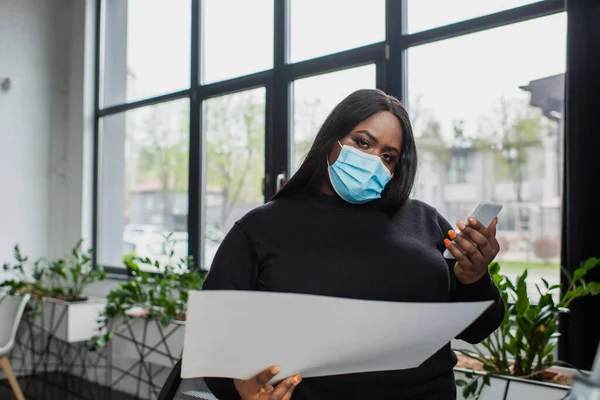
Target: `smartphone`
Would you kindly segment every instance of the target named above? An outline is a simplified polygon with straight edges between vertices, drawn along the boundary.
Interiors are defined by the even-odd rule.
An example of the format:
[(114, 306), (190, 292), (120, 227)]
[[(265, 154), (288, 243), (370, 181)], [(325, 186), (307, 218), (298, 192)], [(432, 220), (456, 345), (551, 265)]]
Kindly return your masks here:
[[(472, 214), (469, 215), (473, 217), (483, 225), (487, 227), (492, 223), (495, 217), (499, 214), (503, 207), (502, 203), (498, 203), (489, 201), (482, 201), (475, 209)], [(454, 259), (454, 257), (447, 248), (443, 254), (446, 259)], [(459, 231), (458, 234), (462, 234)]]

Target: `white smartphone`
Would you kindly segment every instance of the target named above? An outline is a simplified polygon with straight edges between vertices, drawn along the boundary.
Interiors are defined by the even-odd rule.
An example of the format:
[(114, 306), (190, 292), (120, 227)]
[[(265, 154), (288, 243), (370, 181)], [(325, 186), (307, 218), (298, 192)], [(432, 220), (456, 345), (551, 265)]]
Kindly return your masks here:
[[(492, 223), (495, 217), (499, 214), (503, 207), (502, 203), (498, 203), (489, 201), (482, 201), (475, 209), (472, 214), (469, 215), (473, 217), (483, 225), (487, 227)], [(454, 257), (447, 248), (443, 254), (446, 259), (454, 259)], [(462, 234), (459, 231), (458, 234)]]

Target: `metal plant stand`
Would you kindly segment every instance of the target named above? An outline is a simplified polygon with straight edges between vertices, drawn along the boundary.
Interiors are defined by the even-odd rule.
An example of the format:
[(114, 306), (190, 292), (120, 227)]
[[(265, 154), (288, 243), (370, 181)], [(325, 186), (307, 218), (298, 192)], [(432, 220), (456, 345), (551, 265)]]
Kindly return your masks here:
[[(50, 386), (57, 386), (75, 398), (86, 400), (104, 400), (109, 398), (103, 392), (84, 390), (84, 381), (91, 381), (105, 386), (108, 382), (109, 360), (106, 349), (91, 351), (87, 341), (69, 343), (56, 336), (60, 324), (64, 323), (67, 311), (66, 307), (58, 307), (55, 303), (44, 304), (50, 308), (49, 315), (42, 313), (32, 318), (35, 307), (40, 305), (33, 302), (20, 324), (14, 347), (10, 355), (13, 368), (18, 376), (34, 377)], [(33, 380), (29, 378), (23, 388), (24, 392), (32, 396), (41, 395), (33, 392), (38, 385), (33, 385)]]
[(110, 386), (118, 388), (118, 385), (128, 381), (128, 387), (135, 386), (134, 397), (142, 399), (156, 399), (164, 383), (167, 374), (176, 364), (181, 357), (185, 324), (176, 321), (164, 326), (158, 321), (145, 318), (125, 318), (120, 320), (116, 329), (112, 329), (113, 337), (109, 345), (112, 349), (108, 352), (119, 359), (114, 358), (109, 361), (110, 375)]

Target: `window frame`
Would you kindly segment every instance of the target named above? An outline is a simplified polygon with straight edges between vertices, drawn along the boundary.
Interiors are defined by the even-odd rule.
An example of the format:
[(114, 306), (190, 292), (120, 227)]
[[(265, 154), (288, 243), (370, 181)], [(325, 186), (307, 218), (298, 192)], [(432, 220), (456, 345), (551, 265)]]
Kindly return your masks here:
[[(188, 253), (196, 260), (202, 260), (204, 230), (203, 211), (205, 206), (204, 181), (203, 160), (202, 104), (207, 99), (264, 86), (266, 91), (264, 200), (268, 201), (277, 190), (278, 176), (287, 177), (288, 172), (293, 170), (291, 153), (293, 137), (292, 93), (291, 86), (294, 80), (374, 63), (376, 67), (376, 86), (406, 103), (407, 73), (406, 56), (408, 48), (551, 15), (566, 11), (564, 0), (546, 0), (490, 14), (407, 35), (407, 9), (406, 0), (386, 0), (385, 9), (386, 33), (384, 41), (315, 58), (294, 63), (287, 62), (290, 49), (290, 0), (274, 0), (273, 15), (273, 69), (213, 83), (202, 84), (200, 79), (203, 36), (201, 24), (202, 18), (202, 0), (191, 0), (191, 33), (190, 88), (132, 102), (103, 107), (100, 101), (102, 89), (103, 21), (106, 0), (96, 0), (94, 99), (94, 112), (92, 208), (92, 248), (98, 248), (99, 176), (102, 167), (99, 163), (100, 126), (104, 117), (125, 111), (178, 99), (188, 98), (190, 102), (188, 209)], [(108, 265), (101, 265), (112, 276), (123, 278), (127, 273), (126, 268)], [(95, 251), (92, 265), (98, 266)]]

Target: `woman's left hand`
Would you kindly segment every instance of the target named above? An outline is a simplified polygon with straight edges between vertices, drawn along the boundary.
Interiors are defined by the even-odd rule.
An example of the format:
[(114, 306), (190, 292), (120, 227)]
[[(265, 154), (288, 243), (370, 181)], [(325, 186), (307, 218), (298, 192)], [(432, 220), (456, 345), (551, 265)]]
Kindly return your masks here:
[(457, 261), (454, 268), (454, 273), (461, 284), (470, 284), (479, 281), (488, 271), (488, 266), (494, 259), (500, 250), (496, 235), (497, 217), (487, 228), (478, 221), (471, 217), (467, 219), (468, 225), (458, 221), (457, 226), (460, 230), (462, 234), (458, 235), (453, 231), (447, 232), (454, 242), (444, 238), (444, 241), (446, 246)]

